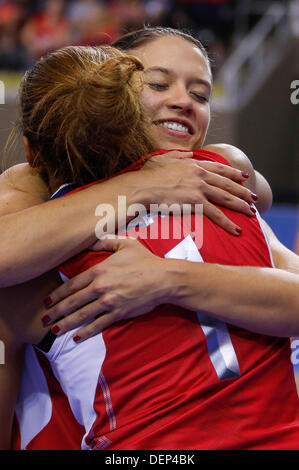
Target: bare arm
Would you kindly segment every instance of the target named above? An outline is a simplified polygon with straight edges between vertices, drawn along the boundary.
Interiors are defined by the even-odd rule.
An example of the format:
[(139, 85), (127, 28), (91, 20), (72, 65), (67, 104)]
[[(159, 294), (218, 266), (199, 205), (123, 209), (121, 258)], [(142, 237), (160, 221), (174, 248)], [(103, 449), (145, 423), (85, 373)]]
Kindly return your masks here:
[[(17, 397), (23, 363), (23, 347), (16, 342), (10, 331), (0, 318), (0, 330), (1, 350), (0, 373), (0, 450), (8, 450), (11, 446), (11, 435), (13, 420), (14, 410)], [(6, 363), (3, 364), (3, 358)], [(4, 358), (2, 355), (4, 352)]]
[(32, 174), (31, 169), (26, 165), (16, 167), (12, 177), (10, 173), (1, 175), (0, 194), (1, 207), (0, 228), (2, 249), (0, 259), (0, 286), (4, 287), (34, 278), (58, 265), (64, 260), (84, 249), (96, 241), (95, 228), (96, 222), (95, 209), (100, 202), (108, 201), (117, 209), (117, 195), (120, 182), (122, 183), (123, 194), (127, 196), (129, 201), (135, 203), (132, 188), (125, 185), (126, 174), (101, 185), (100, 190), (98, 185), (93, 186), (78, 194), (74, 194), (68, 197), (46, 202), (47, 194), (46, 187), (42, 192), (42, 183), (39, 177)]
[[(1, 235), (0, 256), (0, 287), (5, 287), (30, 280), (51, 269), (89, 246), (96, 241), (95, 228), (98, 219), (95, 215), (95, 209), (101, 203), (109, 203), (113, 209), (113, 224), (117, 228), (118, 214), (118, 194), (126, 197), (127, 206), (137, 202), (147, 205), (153, 202), (171, 204), (175, 202), (182, 203), (203, 203), (205, 214), (228, 231), (237, 235), (236, 225), (221, 213), (210, 201), (217, 200), (222, 194), (226, 195), (227, 206), (242, 211), (248, 215), (252, 215), (249, 205), (252, 201), (250, 192), (240, 186), (237, 182), (244, 181), (240, 171), (224, 168), (225, 178), (201, 168), (189, 158), (178, 160), (169, 156), (154, 157), (149, 168), (145, 166), (141, 171), (126, 173), (66, 197), (43, 203), (48, 196), (47, 190), (37, 175), (33, 175), (28, 165), (18, 165), (8, 174), (0, 175), (0, 231)], [(229, 177), (236, 181), (229, 181)], [(188, 156), (193, 156), (189, 151)]]
[[(148, 312), (161, 303), (172, 303), (194, 311), (203, 310), (218, 319), (257, 333), (282, 337), (299, 336), (299, 258), (280, 244), (272, 232), (271, 239), (275, 262), (279, 269), (251, 267), (237, 267), (177, 260), (162, 259), (155, 256), (134, 240), (104, 240), (98, 244), (98, 248), (117, 252), (108, 259), (78, 276), (50, 294), (54, 305), (47, 313), (53, 321), (63, 315), (76, 311), (59, 322), (60, 334), (94, 318), (98, 313), (103, 315), (76, 333), (83, 339), (92, 336), (116, 321), (140, 315)], [(97, 299), (85, 306), (88, 300)]]

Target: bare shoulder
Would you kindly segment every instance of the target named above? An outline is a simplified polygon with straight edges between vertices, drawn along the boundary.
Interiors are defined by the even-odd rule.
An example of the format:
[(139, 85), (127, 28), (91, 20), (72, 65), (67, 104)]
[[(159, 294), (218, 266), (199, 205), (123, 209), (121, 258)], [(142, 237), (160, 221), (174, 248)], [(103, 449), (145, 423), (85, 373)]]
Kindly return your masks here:
[(37, 172), (26, 163), (22, 163), (11, 167), (0, 175), (0, 216), (27, 208), (45, 201), (49, 198), (47, 186)]
[(34, 191), (38, 190), (44, 192), (46, 186), (42, 179), (36, 170), (30, 167), (28, 163), (23, 163), (12, 166), (0, 175), (0, 191), (5, 188), (15, 190), (29, 191), (33, 190)]
[(259, 211), (263, 213), (270, 209), (273, 199), (272, 190), (267, 180), (259, 172), (255, 170), (249, 158), (241, 149), (229, 144), (220, 143), (216, 144), (207, 145), (204, 149), (220, 154), (234, 167), (248, 174), (249, 176), (248, 180), (243, 184), (253, 192), (259, 196), (259, 200), (256, 204)]
[(234, 146), (229, 144), (220, 143), (218, 144), (213, 144), (205, 146), (203, 150), (208, 150), (219, 154), (226, 158), (232, 166), (246, 172), (250, 175), (254, 173), (254, 169), (252, 164), (250, 160), (244, 152), (240, 149)]

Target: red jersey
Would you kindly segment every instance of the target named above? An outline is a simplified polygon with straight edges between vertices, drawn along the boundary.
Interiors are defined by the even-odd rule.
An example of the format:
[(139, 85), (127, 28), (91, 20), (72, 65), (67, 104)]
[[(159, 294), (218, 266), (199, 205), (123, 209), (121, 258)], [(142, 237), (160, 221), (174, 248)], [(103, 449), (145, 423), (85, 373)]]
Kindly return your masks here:
[(31, 345), (26, 345), (25, 360), (14, 422), (12, 445), (13, 450), (80, 450), (82, 438), (84, 434), (84, 429), (75, 418), (69, 404), (68, 399), (54, 375), (51, 366), (44, 355), (34, 349)]
[[(223, 323), (201, 312), (193, 312), (171, 305), (161, 305), (151, 312), (140, 317), (116, 323), (98, 335), (80, 344), (75, 344), (72, 338), (77, 329), (57, 338), (47, 356), (54, 373), (66, 395), (77, 421), (86, 428), (82, 445), (82, 449), (299, 449), (298, 399), (290, 355), (289, 340), (254, 333)], [(271, 253), (258, 217), (249, 217), (225, 208), (220, 209), (244, 230), (239, 238), (232, 236), (203, 216), (203, 237), (195, 237), (196, 216), (190, 216), (188, 224), (184, 219), (151, 215), (138, 220), (139, 241), (158, 256), (199, 262), (272, 267)], [(94, 252), (86, 251), (63, 265), (60, 270), (69, 278), (110, 256), (107, 252)], [(221, 156), (208, 151), (198, 151), (193, 153), (196, 159), (226, 162)], [(163, 227), (169, 228), (169, 238), (162, 238)], [(132, 221), (127, 232), (137, 231)], [(150, 237), (152, 233), (158, 233), (158, 237)], [(137, 163), (130, 168), (139, 168)]]

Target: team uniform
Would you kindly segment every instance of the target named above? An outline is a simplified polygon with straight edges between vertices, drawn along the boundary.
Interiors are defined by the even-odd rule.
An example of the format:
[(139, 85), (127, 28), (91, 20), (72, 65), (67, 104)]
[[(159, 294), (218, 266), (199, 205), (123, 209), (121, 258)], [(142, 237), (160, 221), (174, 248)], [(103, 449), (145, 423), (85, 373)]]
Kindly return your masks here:
[[(148, 314), (129, 320), (118, 322), (93, 338), (77, 344), (72, 339), (77, 329), (58, 337), (45, 355), (68, 400), (74, 416), (85, 432), (82, 442), (83, 449), (299, 449), (299, 417), (298, 398), (290, 356), (290, 339), (260, 335), (216, 320), (202, 312), (192, 312), (173, 305), (161, 305)], [(258, 216), (251, 218), (225, 208), (220, 209), (243, 230), (241, 237), (235, 237), (202, 216), (202, 238), (196, 233), (198, 216), (190, 216), (188, 220), (177, 217), (165, 217), (153, 214), (142, 216), (127, 226), (127, 235), (138, 234), (138, 240), (156, 255), (160, 257), (221, 264), (272, 267), (273, 263), (270, 250)], [(59, 267), (64, 277), (70, 278), (108, 257), (109, 253), (85, 251)], [(201, 150), (194, 152), (194, 158), (227, 163), (224, 158), (211, 152)], [(133, 170), (142, 167), (143, 159), (129, 168)], [(168, 230), (169, 237), (163, 236)]]
[(26, 345), (25, 360), (18, 400), (16, 407), (13, 432), (12, 447), (15, 450), (25, 449), (30, 450), (80, 450), (82, 438), (84, 434), (84, 429), (75, 418), (70, 407), (67, 397), (64, 393), (59, 383), (54, 376), (49, 362), (43, 354), (36, 350), (30, 345)]

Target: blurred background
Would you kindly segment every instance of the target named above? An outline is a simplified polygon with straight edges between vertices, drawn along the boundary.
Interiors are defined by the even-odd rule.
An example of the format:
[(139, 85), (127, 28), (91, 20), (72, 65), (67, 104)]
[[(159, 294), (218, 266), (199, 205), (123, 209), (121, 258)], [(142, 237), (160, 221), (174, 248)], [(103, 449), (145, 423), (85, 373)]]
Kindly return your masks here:
[[(289, 248), (294, 249), (298, 224), (299, 180), (299, 0), (272, 1), (268, 0), (47, 0), (0, 0), (0, 146), (2, 169), (4, 165), (3, 149), (16, 117), (16, 102), (17, 88), (23, 73), (37, 58), (48, 52), (69, 44), (92, 45), (111, 43), (125, 32), (147, 25), (162, 25), (189, 30), (206, 45), (213, 63), (215, 86), (212, 104), (212, 121), (206, 143), (224, 142), (240, 147), (249, 157), (255, 166), (269, 181), (274, 193), (274, 207), (265, 217), (278, 236)], [(21, 141), (10, 157), (10, 164), (23, 161), (25, 157)]]
[[(147, 24), (152, 26), (159, 25), (188, 29), (205, 44), (212, 59), (215, 85), (212, 107), (212, 122), (206, 143), (225, 142), (241, 148), (249, 157), (255, 166), (270, 182), (274, 195), (274, 205), (265, 218), (283, 243), (294, 251), (298, 226), (299, 178), (299, 0), (272, 1), (268, 0), (35, 0), (0, 0), (0, 146), (2, 169), (4, 165), (3, 149), (16, 117), (16, 99), (18, 84), (23, 73), (37, 58), (48, 52), (69, 44), (94, 45), (111, 43), (122, 34)], [(10, 164), (24, 161), (25, 157), (21, 141), (10, 157)]]

